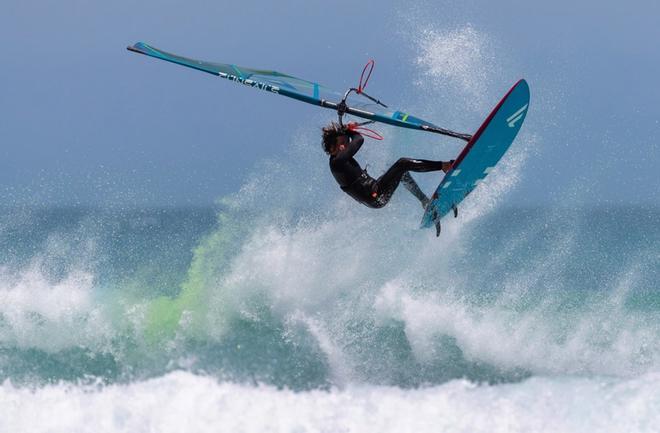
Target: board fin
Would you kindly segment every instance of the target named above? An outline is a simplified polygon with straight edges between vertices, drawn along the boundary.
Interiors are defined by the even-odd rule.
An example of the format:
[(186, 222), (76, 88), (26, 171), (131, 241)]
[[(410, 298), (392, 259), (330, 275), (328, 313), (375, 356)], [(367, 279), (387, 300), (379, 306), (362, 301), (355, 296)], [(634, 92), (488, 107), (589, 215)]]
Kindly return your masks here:
[(436, 237), (439, 237), (441, 233), (441, 219), (436, 210), (434, 209), (432, 212), (433, 221), (436, 229)]

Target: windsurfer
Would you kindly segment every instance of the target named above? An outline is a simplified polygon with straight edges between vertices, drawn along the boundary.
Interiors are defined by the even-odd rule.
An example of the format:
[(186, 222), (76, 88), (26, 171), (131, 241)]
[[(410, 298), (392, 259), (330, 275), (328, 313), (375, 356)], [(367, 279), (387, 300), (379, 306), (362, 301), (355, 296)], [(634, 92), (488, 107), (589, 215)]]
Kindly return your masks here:
[(329, 162), (331, 172), (341, 189), (354, 199), (370, 208), (382, 208), (389, 202), (399, 183), (403, 182), (405, 188), (413, 194), (421, 203), (424, 208), (428, 205), (429, 199), (422, 191), (409, 173), (410, 171), (419, 172), (441, 171), (447, 172), (451, 169), (453, 161), (434, 161), (406, 158), (400, 158), (381, 176), (377, 179), (372, 178), (360, 165), (354, 157), (364, 142), (363, 136), (355, 130), (355, 124), (349, 124), (345, 126), (333, 122), (323, 129), (322, 147), (330, 157)]

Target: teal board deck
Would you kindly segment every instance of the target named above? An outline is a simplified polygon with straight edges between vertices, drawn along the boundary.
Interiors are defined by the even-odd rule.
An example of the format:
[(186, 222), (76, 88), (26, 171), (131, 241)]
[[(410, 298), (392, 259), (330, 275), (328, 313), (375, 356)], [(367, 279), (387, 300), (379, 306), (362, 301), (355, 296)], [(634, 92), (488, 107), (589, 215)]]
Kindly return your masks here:
[(421, 224), (423, 228), (432, 227), (437, 219), (443, 217), (458, 205), (488, 174), (492, 170), (509, 148), (519, 131), (528, 112), (530, 96), (528, 83), (522, 78), (509, 91), (493, 110), (456, 159), (453, 167), (442, 180), (425, 211)]

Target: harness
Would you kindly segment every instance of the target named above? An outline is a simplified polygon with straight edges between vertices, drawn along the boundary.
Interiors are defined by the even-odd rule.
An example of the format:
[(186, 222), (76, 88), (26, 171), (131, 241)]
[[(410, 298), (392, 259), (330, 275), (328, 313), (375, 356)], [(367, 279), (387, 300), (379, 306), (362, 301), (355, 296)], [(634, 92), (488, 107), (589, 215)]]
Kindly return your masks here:
[(379, 196), (378, 186), (377, 181), (368, 174), (366, 169), (363, 169), (361, 175), (348, 185), (346, 186), (340, 186), (341, 190), (343, 191), (361, 203), (366, 205), (369, 207), (379, 207), (374, 205)]

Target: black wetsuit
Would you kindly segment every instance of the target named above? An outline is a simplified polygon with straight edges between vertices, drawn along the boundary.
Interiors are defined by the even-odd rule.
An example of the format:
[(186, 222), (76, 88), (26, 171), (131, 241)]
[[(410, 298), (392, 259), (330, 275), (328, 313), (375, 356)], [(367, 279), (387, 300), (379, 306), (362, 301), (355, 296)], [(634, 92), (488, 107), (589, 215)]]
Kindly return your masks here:
[(437, 171), (442, 170), (443, 162), (402, 158), (395, 162), (382, 176), (377, 179), (370, 177), (354, 158), (365, 139), (357, 132), (348, 132), (349, 142), (345, 149), (334, 156), (330, 156), (329, 164), (332, 174), (343, 191), (359, 202), (371, 208), (381, 208), (388, 203), (399, 184), (403, 179), (405, 187), (418, 198), (425, 207), (428, 199), (423, 193), (407, 171), (422, 172)]

